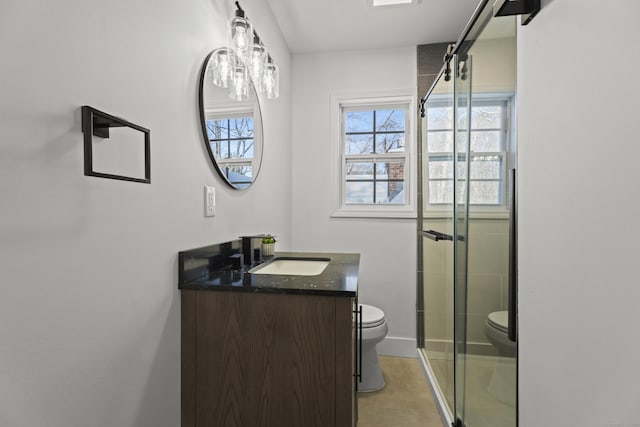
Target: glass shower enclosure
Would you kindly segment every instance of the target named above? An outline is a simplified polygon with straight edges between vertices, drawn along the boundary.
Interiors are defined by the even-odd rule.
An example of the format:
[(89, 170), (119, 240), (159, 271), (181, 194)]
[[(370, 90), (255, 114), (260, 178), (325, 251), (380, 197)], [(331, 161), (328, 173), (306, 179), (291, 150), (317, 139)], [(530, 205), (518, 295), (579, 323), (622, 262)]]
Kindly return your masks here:
[(423, 118), (420, 125), (419, 171), (418, 270), (418, 336), (421, 358), (443, 418), (454, 427), (512, 427), (517, 425), (517, 345), (515, 341), (516, 319), (514, 261), (515, 216), (514, 183), (516, 159), (515, 122), (516, 54), (516, 17), (493, 17), (491, 5), (486, 3), (475, 12), (474, 18), (449, 54), (438, 77), (423, 100)]

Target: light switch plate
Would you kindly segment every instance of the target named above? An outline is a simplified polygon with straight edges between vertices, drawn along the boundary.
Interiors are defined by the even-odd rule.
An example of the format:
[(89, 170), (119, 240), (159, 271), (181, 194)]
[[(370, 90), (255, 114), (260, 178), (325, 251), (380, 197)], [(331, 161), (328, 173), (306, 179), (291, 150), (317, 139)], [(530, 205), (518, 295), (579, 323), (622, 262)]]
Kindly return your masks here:
[(205, 194), (205, 217), (211, 217), (215, 216), (215, 188), (208, 186), (204, 186)]

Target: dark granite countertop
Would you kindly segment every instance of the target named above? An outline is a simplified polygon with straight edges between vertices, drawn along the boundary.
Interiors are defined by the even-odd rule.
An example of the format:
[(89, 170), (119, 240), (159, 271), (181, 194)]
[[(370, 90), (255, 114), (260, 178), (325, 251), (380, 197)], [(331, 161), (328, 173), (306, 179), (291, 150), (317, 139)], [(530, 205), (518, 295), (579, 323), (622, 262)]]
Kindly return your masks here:
[[(184, 290), (234, 291), (243, 292), (286, 293), (326, 295), (355, 297), (357, 293), (357, 287), (360, 255), (351, 253), (297, 252), (276, 252), (272, 258), (265, 260), (265, 264), (281, 257), (330, 258), (329, 263), (322, 273), (314, 276), (296, 275), (262, 274), (253, 274), (248, 272), (251, 268), (246, 266), (241, 270), (234, 270), (228, 267), (217, 269), (207, 269), (197, 277), (179, 280), (179, 289)], [(193, 262), (197, 264), (198, 260), (184, 259), (181, 263)]]

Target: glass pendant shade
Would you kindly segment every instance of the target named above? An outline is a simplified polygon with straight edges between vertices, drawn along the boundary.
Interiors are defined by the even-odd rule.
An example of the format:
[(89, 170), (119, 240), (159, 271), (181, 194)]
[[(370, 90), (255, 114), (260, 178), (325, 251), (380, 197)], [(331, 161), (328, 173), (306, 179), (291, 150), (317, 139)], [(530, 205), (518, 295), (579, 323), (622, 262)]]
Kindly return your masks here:
[(260, 42), (258, 38), (256, 37), (252, 46), (249, 60), (250, 72), (253, 83), (258, 92), (262, 92), (262, 78), (264, 73), (264, 69), (266, 57), (266, 51), (264, 47)]
[(232, 83), (229, 88), (229, 97), (236, 101), (242, 101), (248, 99), (249, 95), (249, 73), (247, 67), (242, 62), (237, 62), (234, 69), (234, 77)]
[(220, 87), (227, 88), (232, 83), (234, 75), (233, 72), (235, 68), (235, 54), (227, 49), (225, 48), (220, 48), (213, 54), (211, 61), (211, 66), (212, 80), (215, 85)]
[(228, 45), (235, 50), (240, 58), (246, 61), (248, 59), (252, 44), (253, 38), (253, 28), (251, 22), (244, 17), (244, 13), (240, 13), (238, 10), (236, 16), (230, 21), (230, 31), (229, 35), (230, 39)]
[(278, 66), (268, 61), (265, 65), (264, 70), (262, 82), (263, 91), (268, 99), (274, 99), (279, 97), (279, 71)]

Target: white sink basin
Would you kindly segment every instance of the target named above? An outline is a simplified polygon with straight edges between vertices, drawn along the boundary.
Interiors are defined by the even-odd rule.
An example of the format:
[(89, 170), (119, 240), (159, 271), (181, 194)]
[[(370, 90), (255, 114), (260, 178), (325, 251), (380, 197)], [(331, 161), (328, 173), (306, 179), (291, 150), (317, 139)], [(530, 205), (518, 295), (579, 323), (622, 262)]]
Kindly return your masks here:
[(317, 258), (277, 258), (272, 261), (257, 266), (250, 270), (249, 273), (254, 274), (288, 275), (314, 276), (323, 272), (326, 267), (329, 263), (330, 259), (326, 258), (321, 259)]

